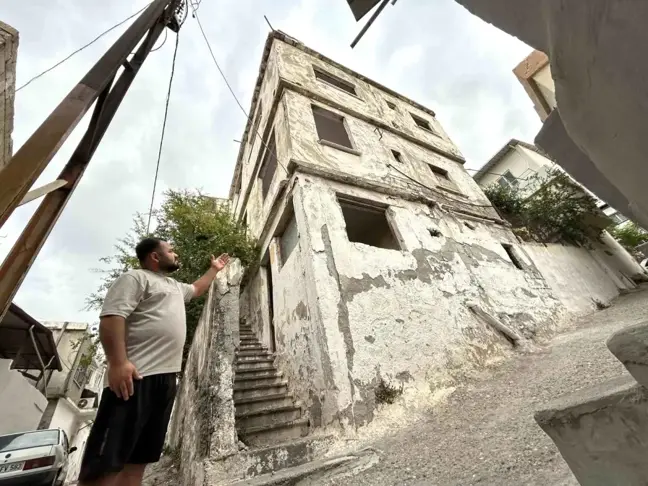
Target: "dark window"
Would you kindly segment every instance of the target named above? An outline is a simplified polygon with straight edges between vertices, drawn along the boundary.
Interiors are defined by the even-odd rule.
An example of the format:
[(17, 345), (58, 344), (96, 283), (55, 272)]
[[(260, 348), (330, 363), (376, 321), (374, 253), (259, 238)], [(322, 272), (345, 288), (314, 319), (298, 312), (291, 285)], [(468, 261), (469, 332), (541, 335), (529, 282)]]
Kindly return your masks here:
[(515, 248), (511, 245), (502, 243), (502, 247), (504, 248), (513, 264), (519, 269), (523, 270), (525, 268), (524, 267), (521, 261), (517, 255), (516, 252)]
[(248, 219), (247, 210), (243, 213), (242, 222), (243, 226), (247, 228), (248, 226)]
[(258, 130), (259, 126), (263, 113), (263, 106), (262, 101), (259, 101), (259, 106), (257, 112), (257, 114), (252, 126), (251, 131), (248, 135), (249, 137), (250, 144), (253, 145), (255, 140), (258, 135)]
[(471, 230), (475, 230), (475, 226), (473, 224), (466, 222), (464, 222), (464, 224), (467, 228)]
[(450, 181), (449, 174), (448, 176), (448, 171), (439, 167), (432, 165), (428, 164), (432, 172), (438, 177), (447, 181)]
[(389, 101), (386, 101), (387, 106), (391, 109), (394, 110), (396, 109), (396, 105), (393, 103)]
[(411, 115), (412, 117), (417, 126), (426, 130), (431, 131), (432, 131), (432, 129), (430, 123), (426, 120), (416, 115), (412, 114)]
[(431, 236), (436, 238), (442, 236), (442, 234), (438, 229), (434, 229), (434, 228), (428, 230)]
[(403, 161), (401, 153), (397, 151), (392, 149), (391, 151), (393, 156), (395, 160), (401, 163), (403, 163)]
[(388, 222), (385, 207), (380, 207), (343, 199), (339, 199), (339, 201), (345, 221), (347, 234), (350, 241), (386, 249), (400, 250), (400, 246)]
[(295, 219), (294, 214), (292, 214), (283, 232), (279, 238), (282, 265), (285, 264), (292, 253), (298, 242), (299, 236)]
[(353, 84), (348, 82), (333, 75), (325, 72), (319, 69), (314, 67), (314, 72), (317, 79), (332, 85), (335, 87), (353, 95), (357, 95)]
[(266, 147), (259, 176), (262, 183), (262, 192), (264, 200), (267, 195), (277, 167), (277, 162), (276, 143), (274, 131), (270, 134), (269, 141)]
[(327, 141), (346, 148), (353, 149), (353, 147), (345, 126), (343, 117), (320, 107), (313, 105), (312, 109), (319, 139)]

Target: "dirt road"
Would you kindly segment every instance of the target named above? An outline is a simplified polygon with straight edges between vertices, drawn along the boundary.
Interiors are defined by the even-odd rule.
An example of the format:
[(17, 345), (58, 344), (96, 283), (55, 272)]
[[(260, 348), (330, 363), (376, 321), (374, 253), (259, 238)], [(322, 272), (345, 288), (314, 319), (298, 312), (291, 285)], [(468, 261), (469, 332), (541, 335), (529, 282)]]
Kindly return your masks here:
[(437, 406), (416, 423), (386, 438), (366, 444), (383, 452), (380, 463), (361, 475), (335, 483), (346, 486), (429, 485), (499, 485), (569, 486), (578, 484), (552, 442), (535, 423), (532, 413), (557, 396), (624, 374), (625, 370), (606, 348), (605, 341), (617, 329), (648, 320), (648, 289), (619, 298), (610, 308), (579, 320), (568, 330), (557, 336), (537, 353), (518, 356), (494, 370), (485, 372), (475, 381), (459, 388), (443, 403)]

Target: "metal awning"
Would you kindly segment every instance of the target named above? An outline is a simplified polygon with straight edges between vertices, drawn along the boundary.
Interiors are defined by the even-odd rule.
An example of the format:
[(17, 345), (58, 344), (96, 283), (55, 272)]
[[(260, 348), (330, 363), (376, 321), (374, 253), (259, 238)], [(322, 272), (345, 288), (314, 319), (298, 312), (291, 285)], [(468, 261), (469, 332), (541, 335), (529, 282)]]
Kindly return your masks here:
[(13, 360), (10, 369), (27, 370), (37, 370), (43, 372), (47, 370), (55, 370), (62, 371), (62, 366), (58, 354), (52, 331), (30, 316), (19, 307), (12, 303), (7, 313), (0, 323), (0, 358)]

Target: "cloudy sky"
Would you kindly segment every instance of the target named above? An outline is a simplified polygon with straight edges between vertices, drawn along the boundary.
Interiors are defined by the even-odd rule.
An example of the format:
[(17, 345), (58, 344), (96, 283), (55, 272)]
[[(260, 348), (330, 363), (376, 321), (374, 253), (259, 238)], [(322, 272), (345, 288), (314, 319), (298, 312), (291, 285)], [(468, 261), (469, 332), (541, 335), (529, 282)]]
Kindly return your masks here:
[[(322, 53), (435, 110), (441, 123), (468, 159), (467, 168), (478, 168), (511, 137), (531, 141), (541, 126), (529, 100), (511, 71), (532, 49), (474, 17), (452, 0), (403, 0), (388, 8), (353, 51), (348, 46), (363, 24), (356, 24), (345, 0), (203, 0), (199, 14), (218, 59), (244, 106), (248, 108), (268, 27), (263, 18), (265, 13), (275, 29), (282, 30)], [(148, 211), (174, 43), (171, 32), (167, 43), (147, 60), (80, 184), (17, 295), (16, 302), (35, 317), (45, 320), (96, 321), (96, 312), (83, 311), (85, 297), (96, 288), (100, 277), (90, 270), (99, 266), (97, 258), (111, 254), (114, 243), (130, 229), (133, 213)], [(223, 197), (227, 195), (237, 153), (245, 119), (215, 69), (195, 21), (189, 17), (182, 31), (157, 194), (168, 188), (202, 188), (206, 193)], [(79, 0), (0, 0), (0, 19), (20, 31), (17, 82), (18, 86), (144, 6), (148, 0), (113, 0), (106, 2)], [(124, 29), (124, 25), (16, 95), (14, 145), (16, 150)], [(32, 203), (16, 211), (7, 225), (0, 230), (0, 255), (3, 259), (37, 205)], [(41, 177), (40, 184), (54, 180), (83, 132), (80, 126)]]

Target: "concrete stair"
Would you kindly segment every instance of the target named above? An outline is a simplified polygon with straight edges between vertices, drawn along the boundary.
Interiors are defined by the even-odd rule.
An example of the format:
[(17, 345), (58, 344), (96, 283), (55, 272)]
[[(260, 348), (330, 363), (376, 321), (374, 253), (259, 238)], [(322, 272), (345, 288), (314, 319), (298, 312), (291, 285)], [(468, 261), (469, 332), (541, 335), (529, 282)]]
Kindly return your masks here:
[(235, 362), (234, 400), (236, 412), (236, 426), (240, 440), (249, 447), (268, 447), (305, 437), (309, 431), (309, 421), (302, 417), (303, 411), (300, 403), (296, 402), (289, 390), (289, 385), (274, 363), (275, 357), (266, 347), (261, 344), (250, 326), (240, 323), (240, 342)]

